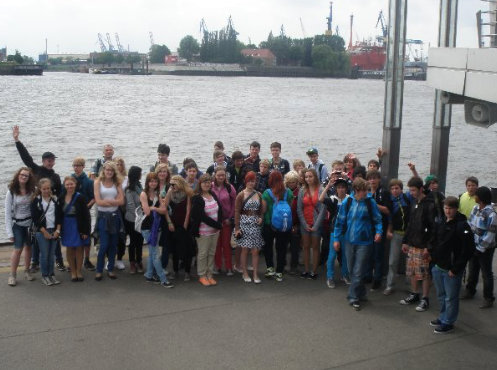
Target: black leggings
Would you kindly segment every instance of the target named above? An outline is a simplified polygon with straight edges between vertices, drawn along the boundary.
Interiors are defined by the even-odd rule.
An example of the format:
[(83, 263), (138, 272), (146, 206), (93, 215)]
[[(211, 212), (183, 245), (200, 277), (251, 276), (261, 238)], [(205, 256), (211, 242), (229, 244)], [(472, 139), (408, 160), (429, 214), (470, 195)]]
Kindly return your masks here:
[(171, 233), (171, 237), (172, 241), (170, 250), (173, 255), (173, 267), (175, 274), (179, 269), (179, 262), (180, 258), (183, 261), (186, 274), (190, 272), (192, 260), (194, 253), (194, 248), (193, 239), (190, 233), (181, 226), (175, 226), (175, 231)]
[(142, 263), (142, 256), (143, 242), (144, 242), (142, 234), (135, 231), (134, 227), (134, 223), (124, 219), (124, 223), (126, 234), (130, 236), (130, 241), (128, 249), (129, 257), (129, 262)]

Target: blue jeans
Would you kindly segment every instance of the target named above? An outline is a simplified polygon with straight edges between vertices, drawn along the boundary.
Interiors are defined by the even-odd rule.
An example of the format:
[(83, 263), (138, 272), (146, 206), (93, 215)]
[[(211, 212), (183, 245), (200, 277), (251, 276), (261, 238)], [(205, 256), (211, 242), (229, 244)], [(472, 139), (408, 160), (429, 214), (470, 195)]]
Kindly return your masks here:
[(366, 298), (366, 289), (363, 280), (364, 277), (367, 272), (368, 261), (373, 249), (372, 245), (354, 245), (347, 242), (346, 244), (345, 251), (346, 258), (351, 281), (349, 288), (348, 298), (351, 303)]
[[(54, 271), (55, 249), (57, 241), (56, 239), (45, 239), (41, 232), (36, 232), (35, 236), (37, 243), (39, 247), (40, 255), (40, 267), (42, 276), (45, 277), (54, 275)], [(51, 234), (55, 231), (52, 227), (51, 229), (47, 229), (47, 232)]]
[[(149, 244), (148, 245), (149, 254), (147, 260), (147, 268), (144, 276), (149, 279), (153, 278), (154, 268), (161, 282), (166, 282), (167, 278), (163, 269), (158, 245), (153, 246)], [(142, 230), (141, 232), (143, 237), (146, 242), (150, 235), (150, 230)], [(158, 239), (160, 241), (160, 234)]]
[[(334, 269), (335, 261), (337, 258), (337, 250), (336, 252), (333, 245), (334, 241), (334, 237), (332, 232), (330, 236), (329, 250), (327, 262), (327, 279), (334, 279)], [(346, 277), (347, 279), (349, 276), (349, 271), (347, 265), (347, 261), (345, 249), (347, 248), (342, 236), (342, 238), (339, 239), (341, 251), (342, 258), (341, 273), (342, 278)]]
[(119, 217), (114, 217), (113, 219), (116, 224), (115, 226), (116, 232), (114, 233), (109, 233), (106, 229), (106, 222), (104, 218), (99, 218), (97, 222), (98, 231), (100, 240), (100, 248), (98, 252), (97, 259), (96, 273), (102, 273), (103, 271), (106, 253), (108, 257), (108, 264), (107, 268), (109, 272), (113, 271), (117, 249), (118, 238), (119, 238), (120, 221)]
[(373, 243), (373, 249), (371, 254), (368, 260), (367, 272), (365, 276), (366, 278), (371, 279), (371, 278), (375, 281), (381, 281), (383, 277), (384, 253), (384, 242), (382, 236), (382, 240), (378, 243)]
[(459, 310), (459, 296), (463, 273), (461, 272), (460, 274), (450, 278), (447, 271), (441, 270), (436, 264), (432, 269), (432, 274), (433, 282), (436, 288), (437, 294), (437, 298), (439, 302), (440, 308), (439, 320), (444, 324), (449, 325), (453, 325), (457, 318)]

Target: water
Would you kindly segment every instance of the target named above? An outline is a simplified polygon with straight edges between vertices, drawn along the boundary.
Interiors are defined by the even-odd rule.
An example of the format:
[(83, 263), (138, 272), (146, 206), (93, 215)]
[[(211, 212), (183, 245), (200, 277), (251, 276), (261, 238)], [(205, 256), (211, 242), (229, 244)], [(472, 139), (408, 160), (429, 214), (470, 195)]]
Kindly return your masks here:
[[(41, 154), (49, 149), (59, 157), (55, 168), (61, 176), (70, 175), (72, 159), (80, 154), (87, 159), (87, 171), (94, 159), (100, 156), (104, 144), (113, 143), (117, 154), (124, 157), (127, 165), (138, 165), (145, 169), (155, 161), (157, 144), (164, 141), (171, 146), (171, 160), (179, 164), (185, 156), (192, 156), (203, 170), (211, 163), (213, 143), (222, 139), (229, 154), (237, 148), (247, 153), (251, 141), (258, 140), (262, 146), (261, 157), (270, 157), (269, 144), (278, 140), (282, 145), (282, 157), (292, 160), (299, 158), (306, 160), (305, 150), (311, 146), (318, 146), (321, 158), (329, 165), (334, 159), (342, 159), (346, 152), (355, 152), (364, 164), (374, 156), (382, 138), (384, 82), (375, 80), (359, 80), (217, 77), (135, 76), (47, 73), (42, 77), (0, 76), (0, 168), (0, 207), (3, 215), (7, 185), (16, 169), (22, 165), (11, 135), (11, 126), (20, 124), (20, 139), (37, 161), (41, 163)], [(457, 195), (464, 191), (464, 179), (470, 175), (476, 175), (482, 184), (494, 185), (497, 171), (493, 163), (496, 150), (493, 140), (497, 128), (483, 129), (464, 124), (462, 106), (455, 106), (450, 141), (447, 194)], [(400, 177), (407, 180), (409, 176), (407, 161), (415, 162), (421, 176), (429, 173), (434, 91), (424, 82), (406, 81), (402, 138)], [(0, 241), (6, 240), (5, 227), (1, 216)]]

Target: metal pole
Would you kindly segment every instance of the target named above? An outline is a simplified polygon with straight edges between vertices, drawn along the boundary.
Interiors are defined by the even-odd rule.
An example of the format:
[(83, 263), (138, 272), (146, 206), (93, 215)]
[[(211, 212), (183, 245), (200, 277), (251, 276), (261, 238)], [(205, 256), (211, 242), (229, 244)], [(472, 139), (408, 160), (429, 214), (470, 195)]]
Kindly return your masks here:
[(382, 181), (385, 185), (390, 179), (398, 177), (400, 147), (402, 120), (403, 97), (404, 83), (404, 68), (407, 13), (408, 0), (389, 0), (389, 13), (387, 47), (387, 60), (385, 78), (385, 92), (384, 113), (383, 136), (382, 146), (386, 152), (381, 168)]
[[(439, 187), (441, 192), (445, 191), (447, 171), (448, 154), (451, 123), (452, 107), (448, 104), (443, 104), (441, 100), (441, 90), (436, 90), (435, 95), (434, 114), (430, 171), (430, 173), (436, 174), (439, 178)], [(440, 0), (440, 17), (439, 30), (438, 47), (456, 47), (458, 7), (458, 0)]]

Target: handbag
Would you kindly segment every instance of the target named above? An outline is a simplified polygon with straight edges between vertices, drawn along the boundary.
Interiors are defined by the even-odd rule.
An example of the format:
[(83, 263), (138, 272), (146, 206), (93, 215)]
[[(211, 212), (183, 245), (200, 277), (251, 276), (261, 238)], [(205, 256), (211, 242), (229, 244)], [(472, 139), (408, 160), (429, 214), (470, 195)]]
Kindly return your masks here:
[(135, 209), (135, 220), (134, 227), (136, 232), (141, 233), (141, 230), (142, 224), (146, 216), (141, 205)]

